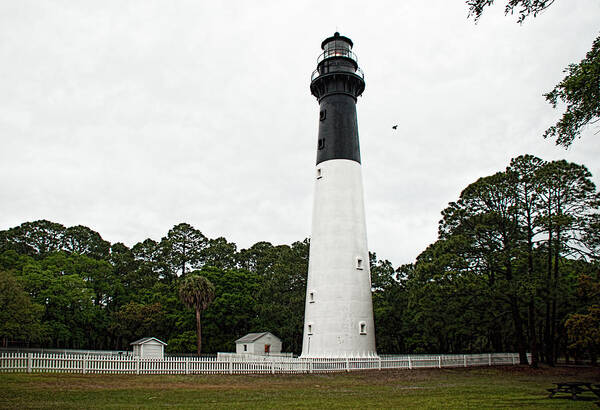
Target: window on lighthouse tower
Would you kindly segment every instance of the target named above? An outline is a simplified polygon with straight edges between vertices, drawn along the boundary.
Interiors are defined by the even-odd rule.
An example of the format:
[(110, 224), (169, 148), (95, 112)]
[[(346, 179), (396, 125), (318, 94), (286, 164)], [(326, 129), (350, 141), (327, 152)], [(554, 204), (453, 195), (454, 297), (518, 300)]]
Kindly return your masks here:
[(357, 257), (356, 260), (356, 269), (361, 270), (365, 269), (364, 268), (363, 259), (361, 257)]

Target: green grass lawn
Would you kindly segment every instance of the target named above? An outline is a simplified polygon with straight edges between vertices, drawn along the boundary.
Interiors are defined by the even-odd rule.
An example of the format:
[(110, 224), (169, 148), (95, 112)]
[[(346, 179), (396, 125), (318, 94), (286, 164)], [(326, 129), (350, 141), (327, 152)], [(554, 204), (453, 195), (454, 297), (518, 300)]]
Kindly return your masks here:
[(153, 375), (83, 375), (54, 373), (20, 374), (0, 373), (0, 408), (140, 408), (144, 407), (215, 408), (433, 408), (596, 408), (595, 399), (575, 401), (560, 398), (548, 399), (546, 389), (559, 381), (585, 381), (600, 383), (600, 368), (544, 368), (536, 370), (518, 366), (508, 367), (412, 370), (394, 371), (371, 371), (330, 374), (276, 375), (209, 375), (187, 376)]

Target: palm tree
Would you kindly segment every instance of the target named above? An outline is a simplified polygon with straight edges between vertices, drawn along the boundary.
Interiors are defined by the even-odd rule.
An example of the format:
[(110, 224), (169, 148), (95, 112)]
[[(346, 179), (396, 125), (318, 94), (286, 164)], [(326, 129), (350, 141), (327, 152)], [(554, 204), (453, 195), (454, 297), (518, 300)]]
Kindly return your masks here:
[(188, 307), (195, 309), (196, 316), (197, 338), (197, 353), (200, 354), (202, 345), (201, 338), (201, 312), (207, 309), (210, 304), (214, 299), (215, 295), (215, 287), (208, 279), (194, 272), (193, 272), (183, 277), (179, 287), (179, 295), (182, 302)]

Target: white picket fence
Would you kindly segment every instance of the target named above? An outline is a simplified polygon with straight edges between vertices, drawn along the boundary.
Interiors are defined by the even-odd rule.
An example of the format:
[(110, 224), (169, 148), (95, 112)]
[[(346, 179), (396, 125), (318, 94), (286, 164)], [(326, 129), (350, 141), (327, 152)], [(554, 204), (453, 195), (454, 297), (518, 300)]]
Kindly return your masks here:
[(0, 357), (0, 372), (30, 372), (103, 373), (161, 374), (260, 374), (348, 372), (358, 370), (407, 369), (507, 365), (513, 365), (519, 362), (518, 353), (477, 354), (465, 355), (385, 355), (375, 358), (285, 358), (273, 357), (268, 360), (237, 359), (220, 360), (216, 357), (167, 357), (162, 359), (144, 358), (133, 356), (116, 356), (83, 354), (45, 353), (15, 353), (1, 352)]

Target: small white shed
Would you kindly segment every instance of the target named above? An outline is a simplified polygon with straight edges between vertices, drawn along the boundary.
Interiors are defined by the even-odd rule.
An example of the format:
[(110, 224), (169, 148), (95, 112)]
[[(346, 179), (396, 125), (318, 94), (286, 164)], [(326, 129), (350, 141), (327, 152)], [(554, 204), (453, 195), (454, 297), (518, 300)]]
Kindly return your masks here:
[(167, 344), (156, 338), (152, 337), (146, 337), (135, 341), (130, 344), (133, 346), (133, 355), (138, 356), (144, 358), (164, 358), (164, 348)]
[(236, 341), (236, 354), (254, 354), (259, 355), (280, 354), (282, 345), (281, 340), (276, 336), (269, 332), (264, 332), (260, 333), (250, 333), (237, 340)]

